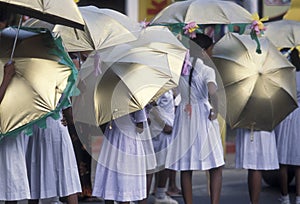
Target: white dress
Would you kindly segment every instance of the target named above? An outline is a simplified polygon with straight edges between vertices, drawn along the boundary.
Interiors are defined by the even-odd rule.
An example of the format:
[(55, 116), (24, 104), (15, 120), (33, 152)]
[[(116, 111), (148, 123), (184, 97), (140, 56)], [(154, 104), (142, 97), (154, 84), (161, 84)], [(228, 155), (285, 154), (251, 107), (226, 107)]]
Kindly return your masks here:
[(157, 166), (157, 170), (161, 170), (161, 169), (165, 168), (166, 156), (168, 147), (171, 141), (171, 134), (167, 134), (163, 132), (163, 129), (165, 125), (166, 124), (173, 127), (174, 120), (175, 116), (175, 107), (173, 95), (173, 92), (174, 91), (170, 90), (166, 92), (156, 101), (157, 106), (152, 107), (149, 113), (149, 117), (151, 121), (150, 130), (151, 132), (154, 149), (156, 156)]
[(279, 161), (280, 164), (295, 165), (300, 165), (300, 149), (299, 147), (300, 141), (300, 89), (300, 72), (296, 72), (297, 92), (297, 97), (298, 105), (299, 107), (296, 109), (291, 113), (277, 126), (275, 130), (277, 142), (278, 157)]
[(251, 130), (245, 129), (237, 129), (236, 140), (236, 168), (240, 168), (256, 170), (273, 170), (279, 168), (277, 152), (276, 146), (275, 135), (274, 131), (270, 132), (266, 131), (254, 131), (251, 134)]
[(15, 137), (4, 137), (0, 142), (0, 184), (1, 188), (0, 193), (0, 200), (5, 201), (9, 201), (29, 199), (30, 198), (29, 181), (28, 183), (26, 164), (25, 156), (26, 146), (27, 145), (26, 140), (28, 136), (25, 135), (21, 133)]
[[(106, 200), (112, 200), (121, 202), (132, 201), (137, 201), (146, 198), (147, 187), (146, 186), (146, 171), (150, 169), (154, 169), (156, 166), (155, 156), (151, 139), (149, 128), (147, 126), (147, 117), (144, 109), (116, 119), (111, 123), (111, 129), (107, 125), (104, 135), (105, 135), (100, 152), (96, 169), (94, 186), (92, 195), (103, 198)], [(136, 128), (136, 123), (143, 122), (145, 127), (142, 134), (137, 133)]]
[(61, 124), (61, 118), (56, 120), (50, 117), (46, 118), (47, 128), (44, 129), (34, 126), (34, 131), (28, 142), (27, 159), (28, 176), (30, 184), (32, 199), (43, 199), (57, 196), (62, 197), (81, 192), (81, 187), (77, 165), (74, 151), (70, 136), (67, 128)]
[(181, 76), (179, 83), (178, 90), (181, 95), (181, 102), (178, 106), (175, 113), (174, 127), (171, 140), (172, 140), (168, 148), (166, 160), (166, 167), (175, 170), (206, 170), (224, 165), (223, 147), (222, 146), (221, 138), (218, 121), (216, 120), (210, 121), (208, 118), (211, 107), (208, 98), (208, 92), (207, 83), (210, 82), (216, 83), (214, 70), (203, 63), (202, 60), (198, 59), (195, 65), (192, 79), (191, 96), (191, 100), (192, 112), (190, 117), (186, 111), (185, 112), (186, 105), (189, 101), (189, 76)]

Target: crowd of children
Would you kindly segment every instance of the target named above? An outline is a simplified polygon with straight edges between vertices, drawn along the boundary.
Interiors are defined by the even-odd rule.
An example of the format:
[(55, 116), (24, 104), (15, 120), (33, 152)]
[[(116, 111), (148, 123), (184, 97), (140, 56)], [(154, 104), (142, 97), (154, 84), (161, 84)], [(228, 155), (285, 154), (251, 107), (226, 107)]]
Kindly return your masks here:
[[(184, 66), (178, 87), (174, 90), (167, 91), (156, 101), (149, 104), (146, 108), (113, 120), (106, 128), (104, 132), (104, 139), (98, 159), (93, 187), (93, 196), (103, 198), (106, 203), (124, 203), (137, 202), (142, 204), (147, 202), (150, 192), (153, 174), (156, 173), (156, 184), (154, 189), (155, 203), (170, 203), (174, 204), (178, 202), (167, 195), (167, 179), (171, 174), (174, 180), (169, 181), (178, 192), (174, 178), (174, 172), (180, 172), (180, 180), (183, 199), (186, 204), (193, 204), (192, 183), (192, 172), (198, 170), (209, 171), (209, 183), (210, 203), (215, 204), (220, 203), (222, 183), (222, 168), (225, 164), (220, 132), (217, 119), (218, 111), (216, 72), (199, 58), (204, 51), (209, 57), (213, 48), (213, 40), (205, 34), (196, 34), (195, 38), (191, 39), (189, 47), (191, 55), (186, 66)], [(70, 134), (70, 130), (61, 120), (63, 116), (61, 109), (60, 119), (47, 118), (47, 128), (34, 127), (33, 136), (28, 137), (21, 133), (16, 137), (6, 137), (0, 141), (0, 184), (5, 187), (0, 192), (0, 200), (9, 203), (16, 203), (21, 200), (29, 200), (29, 203), (38, 203), (40, 199), (66, 197), (67, 203), (78, 204), (78, 193), (82, 192), (82, 184)], [(290, 204), (287, 186), (287, 167), (291, 165), (295, 167), (296, 183), (296, 204), (300, 204), (300, 150), (296, 147), (299, 133), (299, 109), (295, 109), (273, 132), (238, 129), (236, 139), (236, 168), (248, 169), (248, 187), (251, 204), (258, 204), (261, 188), (262, 170), (280, 169), (281, 183), (281, 204)], [(4, 72), (0, 90), (0, 104), (5, 95), (5, 92), (15, 74), (14, 62), (6, 64), (3, 68)], [(291, 61), (297, 69), (298, 106), (300, 101), (299, 64), (299, 54), (295, 48), (290, 55)], [(181, 97), (181, 101), (175, 109), (174, 99), (178, 93)], [(54, 199), (54, 203), (61, 202)], [(92, 190), (89, 184), (90, 194)]]

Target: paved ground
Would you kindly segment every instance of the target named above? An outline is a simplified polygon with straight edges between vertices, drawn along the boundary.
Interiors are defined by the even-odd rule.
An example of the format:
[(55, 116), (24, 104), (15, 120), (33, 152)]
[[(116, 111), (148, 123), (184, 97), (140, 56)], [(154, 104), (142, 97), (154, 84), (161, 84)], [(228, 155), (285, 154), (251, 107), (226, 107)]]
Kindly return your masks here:
[[(249, 204), (248, 190), (247, 185), (247, 171), (243, 170), (235, 169), (234, 158), (235, 157), (234, 153), (226, 154), (226, 165), (223, 171), (223, 181), (221, 199), (220, 204)], [(209, 198), (207, 188), (207, 180), (205, 172), (195, 172), (193, 178), (193, 195), (194, 203), (207, 204), (209, 203)], [(277, 187), (271, 187), (264, 182), (263, 183), (261, 198), (261, 204), (274, 204), (278, 203), (279, 192)], [(179, 198), (175, 198), (180, 204), (184, 204), (182, 197), (177, 197)], [(148, 203), (151, 204), (154, 200), (153, 196), (150, 196)], [(81, 202), (81, 204), (89, 204), (86, 202)], [(291, 186), (291, 192), (293, 192), (293, 186)], [(179, 177), (177, 181), (179, 184)], [(294, 197), (292, 194), (292, 200)]]

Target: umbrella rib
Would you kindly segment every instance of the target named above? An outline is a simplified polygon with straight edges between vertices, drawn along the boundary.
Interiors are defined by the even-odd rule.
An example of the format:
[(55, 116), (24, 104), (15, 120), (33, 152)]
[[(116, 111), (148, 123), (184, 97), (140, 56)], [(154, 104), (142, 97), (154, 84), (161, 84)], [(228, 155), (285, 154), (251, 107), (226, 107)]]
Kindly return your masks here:
[[(26, 85), (30, 87), (35, 94), (40, 95), (36, 89), (32, 86), (24, 76), (20, 75), (18, 75), (19, 77), (23, 79), (24, 83), (26, 83)], [(43, 109), (44, 107), (44, 109), (48, 111), (49, 110), (45, 104), (47, 104), (48, 103), (43, 103), (43, 104), (39, 104), (42, 105), (44, 104)], [(45, 100), (41, 100), (44, 101), (45, 102)]]

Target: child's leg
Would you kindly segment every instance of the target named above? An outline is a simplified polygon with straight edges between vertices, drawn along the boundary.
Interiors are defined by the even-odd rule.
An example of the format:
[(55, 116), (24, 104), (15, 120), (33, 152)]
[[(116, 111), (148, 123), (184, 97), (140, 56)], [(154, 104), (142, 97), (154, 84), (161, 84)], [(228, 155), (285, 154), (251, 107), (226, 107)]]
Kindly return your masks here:
[(295, 170), (295, 174), (296, 188), (296, 196), (300, 196), (300, 166), (294, 166)]
[(157, 180), (158, 178), (157, 184), (157, 188), (155, 192), (155, 195), (156, 199), (165, 199), (166, 197), (166, 189), (167, 181), (169, 176), (169, 172), (171, 172), (167, 169), (164, 169), (156, 173), (157, 175)]
[(155, 180), (154, 181), (154, 185), (152, 193), (156, 194), (155, 193), (157, 188), (159, 178), (158, 173), (158, 172), (154, 174)]
[(157, 175), (157, 180), (158, 178), (157, 184), (157, 188), (155, 194), (155, 199), (154, 203), (163, 203), (174, 204), (178, 204), (178, 202), (172, 198), (168, 196), (167, 197), (166, 189), (166, 185), (169, 173), (169, 171), (168, 169), (164, 169), (156, 173)]
[(280, 191), (282, 196), (287, 196), (288, 194), (288, 166), (286, 165), (280, 164), (279, 175), (280, 173)]
[(164, 199), (166, 195), (166, 185), (169, 173), (169, 170), (165, 169), (163, 170), (162, 170), (156, 173), (156, 179), (158, 179), (156, 183), (157, 183), (157, 188), (155, 193), (155, 197), (159, 199)]
[(78, 204), (78, 195), (76, 194), (71, 194), (73, 195), (69, 195), (67, 198), (67, 203), (70, 204)]
[(169, 173), (169, 180), (168, 187), (168, 191), (170, 195), (173, 193), (180, 193), (180, 188), (179, 190), (176, 184), (176, 173), (178, 173), (174, 170), (167, 170), (169, 171), (168, 175)]
[(168, 176), (170, 171), (171, 170), (165, 169), (163, 170), (162, 170), (158, 172), (157, 173), (158, 180), (157, 183), (157, 187), (160, 188), (165, 188), (166, 186), (166, 182), (167, 184)]
[(262, 172), (259, 170), (250, 170), (249, 168), (248, 173), (248, 189), (251, 203), (254, 204), (258, 204), (259, 202), (259, 200), (261, 188)]
[(193, 203), (192, 196), (192, 171), (181, 171), (181, 186), (183, 194), (183, 197), (185, 204), (191, 204)]
[(219, 204), (221, 191), (222, 185), (222, 167), (217, 167), (219, 168), (214, 168), (209, 170), (210, 180), (210, 196), (211, 204)]
[(28, 204), (38, 204), (39, 202), (39, 200), (37, 199), (35, 200), (28, 200)]
[(152, 182), (153, 176), (152, 172), (151, 174), (147, 174), (147, 198), (149, 196)]
[(300, 166), (294, 166), (295, 170), (295, 174), (296, 188), (296, 204), (300, 204)]

